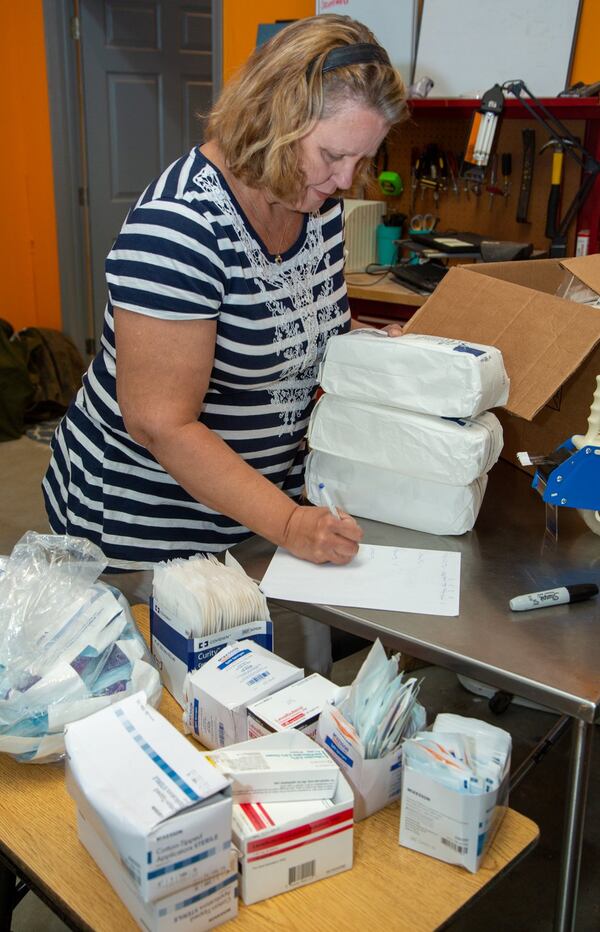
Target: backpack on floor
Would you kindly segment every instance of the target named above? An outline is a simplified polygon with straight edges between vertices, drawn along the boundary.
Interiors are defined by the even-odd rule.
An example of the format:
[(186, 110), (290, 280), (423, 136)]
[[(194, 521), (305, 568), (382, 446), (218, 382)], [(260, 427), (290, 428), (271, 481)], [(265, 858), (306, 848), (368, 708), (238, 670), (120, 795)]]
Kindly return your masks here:
[(6, 320), (0, 319), (0, 442), (19, 438), (24, 430), (25, 412), (32, 402), (34, 389), (29, 375), (24, 347), (15, 337), (12, 326)]
[(63, 415), (80, 387), (85, 366), (80, 353), (72, 341), (62, 332), (47, 328), (28, 327), (18, 332), (17, 337), (24, 350), (30, 381), (33, 387), (33, 395), (25, 413), (25, 422), (33, 423), (58, 417)]

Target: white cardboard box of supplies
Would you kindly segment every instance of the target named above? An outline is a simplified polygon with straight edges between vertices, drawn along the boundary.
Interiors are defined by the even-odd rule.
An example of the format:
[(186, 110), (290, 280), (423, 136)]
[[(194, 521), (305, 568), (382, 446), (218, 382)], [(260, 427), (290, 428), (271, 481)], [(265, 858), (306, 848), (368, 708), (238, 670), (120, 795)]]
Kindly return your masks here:
[(102, 871), (141, 929), (151, 932), (179, 932), (186, 929), (190, 932), (204, 932), (236, 917), (238, 909), (237, 887), (238, 881), (237, 853), (233, 848), (229, 850), (227, 862), (208, 874), (200, 881), (151, 903), (144, 902), (140, 897), (131, 875), (123, 867), (80, 811), (77, 818), (79, 838)]
[(66, 785), (80, 812), (116, 858), (129, 871), (141, 899), (150, 902), (188, 886), (228, 864), (231, 844), (231, 790), (228, 781), (159, 713), (147, 704), (143, 692), (135, 695), (68, 726), (65, 737), (67, 753)]
[(364, 747), (353, 726), (349, 724), (341, 712), (329, 703), (323, 711), (319, 720), (316, 740), (333, 758), (352, 787), (355, 798), (355, 820), (359, 821), (381, 809), (400, 798), (402, 786), (402, 746), (377, 759), (366, 759), (364, 755)]
[(226, 748), (204, 753), (205, 757), (231, 781), (233, 804), (252, 802), (260, 803), (277, 802), (295, 802), (317, 799), (331, 799), (336, 791), (339, 773), (338, 766), (325, 751), (312, 741), (310, 746), (297, 747), (288, 732), (279, 732)]
[(227, 746), (248, 738), (247, 721), (247, 709), (248, 705), (303, 678), (304, 671), (249, 640), (244, 640), (223, 649), (198, 670), (186, 676), (184, 690), (185, 699), (184, 726), (186, 733), (191, 733), (209, 749)]
[(316, 734), (318, 718), (325, 704), (333, 700), (340, 688), (316, 672), (253, 704), (248, 707), (248, 737), (253, 738), (294, 728), (314, 738)]
[(273, 651), (273, 625), (270, 619), (251, 621), (238, 626), (200, 637), (190, 636), (189, 626), (176, 617), (169, 615), (156, 599), (150, 599), (150, 616), (151, 650), (159, 664), (163, 683), (179, 704), (184, 706), (183, 684), (187, 674), (198, 669), (225, 646), (243, 640), (251, 640), (268, 650)]
[[(301, 802), (233, 805), (233, 839), (240, 853), (240, 895), (247, 905), (352, 868), (353, 857), (353, 792), (341, 773), (333, 799), (316, 800)], [(294, 747), (304, 748), (314, 747), (314, 742), (304, 734), (292, 729), (285, 734)], [(266, 743), (273, 742), (276, 747), (282, 735), (276, 734), (261, 739)], [(251, 747), (254, 741), (249, 741), (246, 746)]]

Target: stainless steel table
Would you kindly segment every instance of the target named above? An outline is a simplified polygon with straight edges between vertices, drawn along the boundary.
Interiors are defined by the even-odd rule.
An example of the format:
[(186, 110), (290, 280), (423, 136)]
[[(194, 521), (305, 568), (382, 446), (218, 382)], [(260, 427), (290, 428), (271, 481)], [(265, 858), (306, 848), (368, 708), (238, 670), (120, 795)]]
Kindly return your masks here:
[[(464, 675), (471, 676), (501, 690), (531, 699), (573, 719), (572, 748), (561, 867), (554, 928), (563, 932), (574, 928), (578, 880), (594, 723), (600, 714), (600, 599), (523, 613), (512, 613), (507, 605), (512, 596), (565, 584), (600, 580), (600, 541), (572, 509), (559, 508), (559, 537), (556, 543), (545, 536), (545, 507), (523, 472), (501, 461), (491, 472), (485, 499), (475, 530), (461, 537), (440, 537), (360, 519), (367, 543), (461, 551), (460, 615), (455, 618), (312, 604), (308, 591), (306, 603), (284, 602), (288, 607), (330, 625), (372, 640), (379, 637), (384, 644)], [(275, 548), (264, 540), (254, 538), (236, 548), (235, 553), (252, 577), (260, 580)]]

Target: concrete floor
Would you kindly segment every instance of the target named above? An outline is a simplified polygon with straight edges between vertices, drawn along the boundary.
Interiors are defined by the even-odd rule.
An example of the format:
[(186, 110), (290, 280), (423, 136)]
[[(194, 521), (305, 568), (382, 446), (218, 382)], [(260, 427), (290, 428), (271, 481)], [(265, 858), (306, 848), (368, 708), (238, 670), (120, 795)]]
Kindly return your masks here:
[[(554, 748), (513, 793), (510, 805), (537, 822), (542, 830), (539, 845), (519, 866), (452, 925), (454, 932), (542, 932), (551, 928), (559, 870), (569, 746), (568, 735)], [(25, 438), (0, 444), (0, 554), (7, 554), (25, 530), (47, 531), (47, 527), (39, 484), (48, 460), (48, 447)], [(463, 689), (453, 674), (438, 668), (426, 667), (419, 672), (426, 677), (421, 695), (431, 721), (439, 711), (451, 711), (492, 721), (511, 732), (513, 740), (513, 767), (518, 765), (557, 719), (553, 715), (513, 705), (499, 718), (489, 711), (487, 701)], [(593, 775), (588, 803), (576, 929), (580, 932), (600, 932), (600, 812), (597, 775), (600, 771), (600, 742), (596, 741), (592, 762)], [(28, 894), (16, 910), (13, 922), (13, 932), (62, 932), (67, 928), (32, 894)], [(335, 664), (333, 677), (338, 684), (351, 682), (364, 656), (363, 652)], [(291, 658), (298, 647), (296, 634), (287, 625), (280, 625), (277, 635), (278, 650)], [(398, 877), (399, 911), (402, 907), (402, 880)], [(319, 932), (316, 919), (314, 926), (306, 932)], [(375, 903), (372, 917), (378, 916)]]

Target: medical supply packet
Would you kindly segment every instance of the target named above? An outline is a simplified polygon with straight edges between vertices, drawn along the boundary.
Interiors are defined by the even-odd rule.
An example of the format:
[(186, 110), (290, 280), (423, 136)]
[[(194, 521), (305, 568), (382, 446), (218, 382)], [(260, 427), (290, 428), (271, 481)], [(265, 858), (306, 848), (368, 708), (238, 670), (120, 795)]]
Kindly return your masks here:
[(194, 636), (187, 622), (178, 617), (172, 617), (156, 598), (150, 598), (150, 625), (152, 653), (159, 665), (163, 684), (181, 706), (185, 705), (183, 686), (187, 674), (200, 668), (212, 657), (227, 645), (243, 640), (250, 640), (270, 651), (273, 651), (273, 623), (268, 617), (202, 636)]
[(402, 749), (404, 740), (425, 726), (426, 716), (424, 707), (416, 701), (419, 685), (414, 677), (405, 680), (399, 670), (399, 655), (388, 658), (381, 643), (377, 638), (352, 685), (340, 689), (335, 705), (327, 703), (319, 719), (316, 740), (332, 756), (353, 788), (355, 796), (355, 820), (359, 821), (399, 798), (402, 784)]
[(213, 749), (234, 744), (248, 737), (247, 706), (303, 678), (304, 671), (249, 640), (244, 640), (223, 648), (198, 670), (187, 675), (184, 682), (184, 706), (183, 721), (185, 733), (190, 733), (208, 748)]
[(326, 393), (319, 399), (310, 418), (308, 436), (310, 448), (421, 479), (464, 487), (491, 469), (500, 455), (503, 441), (501, 423), (491, 412), (484, 412), (471, 419), (449, 419), (407, 411), (382, 404), (362, 402)]
[(346, 334), (334, 336), (329, 340), (321, 367), (319, 380), (323, 390), (343, 397), (393, 406), (425, 414), (449, 417), (469, 418), (493, 407), (504, 405), (508, 399), (510, 385), (500, 350), (496, 347), (467, 341), (414, 333), (392, 338), (384, 331), (373, 329), (358, 329)]
[(318, 673), (314, 673), (263, 699), (248, 706), (248, 738), (257, 738), (264, 735), (287, 730), (292, 728), (300, 731), (315, 739), (319, 715), (327, 702), (334, 701), (340, 688)]
[(449, 485), (399, 473), (392, 470), (312, 449), (305, 462), (305, 481), (307, 498), (314, 504), (322, 505), (320, 485), (324, 484), (335, 504), (351, 515), (438, 535), (460, 535), (472, 529), (479, 513), (487, 485), (487, 475), (480, 476), (466, 486)]
[(217, 866), (200, 880), (177, 892), (168, 894), (155, 902), (143, 902), (132, 878), (82, 813), (77, 814), (78, 837), (101, 870), (140, 928), (148, 932), (179, 932), (184, 929), (190, 932), (205, 932), (220, 925), (236, 916), (238, 912), (237, 886), (238, 882), (238, 852), (232, 847), (229, 851), (226, 862)]
[(106, 560), (98, 547), (86, 540), (68, 535), (46, 535), (28, 532), (17, 543), (5, 563), (0, 586), (0, 752), (12, 754), (18, 761), (40, 763), (56, 760), (64, 755), (64, 730), (66, 724), (83, 718), (142, 689), (151, 703), (158, 705), (162, 690), (159, 675), (131, 615), (127, 601), (118, 590), (95, 580), (106, 566)]
[(511, 739), (508, 733), (484, 722), (445, 713), (437, 717), (431, 731), (415, 735), (404, 744), (404, 769), (400, 823), (399, 843), (405, 846), (474, 872), (478, 870), (506, 810), (508, 799)]
[[(333, 799), (283, 803), (244, 803), (233, 807), (233, 840), (240, 853), (240, 896), (247, 905), (351, 868), (353, 859), (353, 793), (343, 775), (339, 774), (337, 787)], [(296, 748), (314, 748), (314, 742), (301, 732), (292, 729), (284, 734), (275, 734), (245, 742), (248, 750), (258, 741), (278, 747), (284, 737)]]
[(272, 802), (295, 802), (318, 799), (331, 799), (336, 792), (339, 769), (326, 752), (313, 742), (312, 747), (295, 747), (288, 732), (279, 732), (238, 745), (232, 745), (226, 749), (206, 752), (204, 757), (231, 781), (233, 804), (249, 802), (265, 803)]
[(142, 900), (153, 901), (190, 885), (227, 863), (231, 841), (231, 792), (228, 781), (159, 713), (147, 704), (142, 693), (138, 693), (83, 720), (68, 726), (65, 737), (67, 753), (66, 784), (80, 811), (130, 875)]

